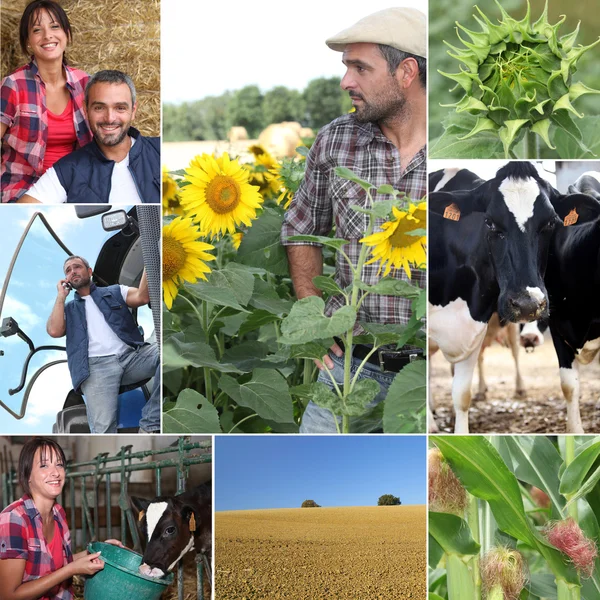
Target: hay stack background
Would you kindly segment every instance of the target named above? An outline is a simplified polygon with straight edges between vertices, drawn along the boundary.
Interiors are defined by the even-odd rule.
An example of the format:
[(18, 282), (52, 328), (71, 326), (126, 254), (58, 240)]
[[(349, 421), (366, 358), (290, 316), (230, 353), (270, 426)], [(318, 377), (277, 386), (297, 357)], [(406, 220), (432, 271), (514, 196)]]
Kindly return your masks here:
[[(66, 51), (69, 64), (92, 74), (101, 69), (118, 69), (130, 75), (135, 83), (138, 96), (138, 110), (134, 125), (145, 135), (160, 136), (160, 0), (61, 0), (61, 4), (68, 16), (73, 32), (73, 43)], [(23, 55), (19, 45), (18, 30), (20, 18), (29, 0), (1, 0), (1, 77), (5, 76), (28, 62), (28, 57)]]

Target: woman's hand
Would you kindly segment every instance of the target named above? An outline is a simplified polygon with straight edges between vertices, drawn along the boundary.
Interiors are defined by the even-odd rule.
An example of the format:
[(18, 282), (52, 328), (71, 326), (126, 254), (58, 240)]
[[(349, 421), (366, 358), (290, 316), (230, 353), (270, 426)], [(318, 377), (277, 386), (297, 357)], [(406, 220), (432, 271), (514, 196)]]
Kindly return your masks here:
[(73, 574), (84, 575), (93, 575), (104, 568), (104, 562), (99, 558), (101, 553), (97, 551), (97, 553), (90, 554), (80, 557), (73, 561), (70, 565)]
[(105, 543), (117, 546), (122, 548), (126, 548), (125, 547), (121, 541), (116, 539), (109, 539), (104, 541), (104, 543)]

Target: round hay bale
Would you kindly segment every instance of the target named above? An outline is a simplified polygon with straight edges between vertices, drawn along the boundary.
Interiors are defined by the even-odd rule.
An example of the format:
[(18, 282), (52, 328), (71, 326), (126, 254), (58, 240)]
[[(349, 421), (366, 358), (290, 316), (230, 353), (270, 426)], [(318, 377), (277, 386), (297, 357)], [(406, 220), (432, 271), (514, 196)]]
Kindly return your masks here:
[[(104, 69), (115, 69), (123, 71), (132, 77), (138, 94), (138, 110), (135, 125), (145, 135), (160, 136), (160, 4), (159, 0), (79, 0), (63, 0), (59, 2), (69, 17), (73, 33), (73, 44), (67, 48), (68, 63), (91, 74)], [(18, 25), (23, 11), (30, 0), (2, 0), (0, 15), (2, 28), (0, 75), (4, 77), (28, 62), (28, 58), (22, 54), (18, 39)]]
[(246, 128), (242, 126), (232, 126), (227, 134), (227, 138), (231, 144), (239, 141), (248, 140), (248, 134)]

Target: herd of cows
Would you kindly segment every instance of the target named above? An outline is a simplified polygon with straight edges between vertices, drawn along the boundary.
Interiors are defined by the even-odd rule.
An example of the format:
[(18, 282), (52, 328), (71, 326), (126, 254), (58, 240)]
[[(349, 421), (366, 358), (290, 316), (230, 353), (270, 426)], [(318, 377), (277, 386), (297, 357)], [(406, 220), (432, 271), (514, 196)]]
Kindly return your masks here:
[[(567, 433), (581, 433), (579, 366), (591, 363), (600, 350), (600, 172), (587, 172), (570, 185), (566, 194), (558, 193), (529, 162), (511, 162), (500, 168), (493, 179), (485, 181), (466, 169), (445, 169), (429, 174), (429, 333), (430, 355), (439, 349), (453, 367), (452, 399), (455, 415), (455, 433), (468, 433), (472, 378), (476, 364), (480, 364), (480, 394), (483, 349), (502, 327), (508, 326), (508, 337), (516, 361), (519, 343), (515, 323), (524, 323), (520, 336), (522, 346), (535, 346), (543, 339), (540, 330), (549, 327), (559, 363), (561, 387), (567, 403)], [(430, 431), (437, 430), (431, 410), (429, 416)], [(523, 388), (517, 364), (517, 393)]]

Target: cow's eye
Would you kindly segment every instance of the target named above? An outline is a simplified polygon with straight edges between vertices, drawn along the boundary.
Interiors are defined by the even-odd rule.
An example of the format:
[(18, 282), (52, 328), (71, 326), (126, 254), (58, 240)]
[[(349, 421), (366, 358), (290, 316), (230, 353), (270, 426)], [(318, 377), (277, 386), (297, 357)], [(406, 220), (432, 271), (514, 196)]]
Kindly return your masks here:
[(176, 528), (172, 526), (167, 528), (164, 530), (165, 535), (174, 535), (176, 531)]
[(486, 226), (492, 231), (496, 231), (496, 226), (494, 222), (489, 218), (486, 218), (485, 221)]
[(552, 218), (542, 226), (541, 231), (550, 231), (554, 229), (556, 225), (556, 219)]

